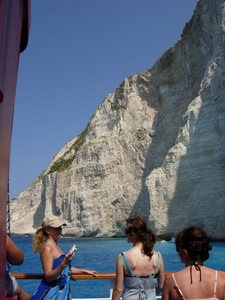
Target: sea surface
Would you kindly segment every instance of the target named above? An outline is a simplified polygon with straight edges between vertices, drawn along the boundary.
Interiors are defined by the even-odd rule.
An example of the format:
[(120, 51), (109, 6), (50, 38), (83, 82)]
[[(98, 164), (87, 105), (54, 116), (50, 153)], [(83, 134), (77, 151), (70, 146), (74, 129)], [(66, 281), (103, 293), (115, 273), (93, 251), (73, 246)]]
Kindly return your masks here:
[[(69, 251), (73, 244), (77, 244), (77, 250), (72, 263), (73, 267), (95, 270), (100, 273), (109, 272), (115, 272), (116, 268), (116, 259), (118, 254), (131, 248), (133, 244), (127, 243), (127, 238), (61, 238), (58, 242), (59, 245), (66, 254)], [(71, 281), (72, 298), (100, 298), (109, 297), (110, 284), (109, 280), (79, 280), (75, 281)], [(34, 254), (32, 250), (32, 237), (17, 237), (11, 236), (12, 240), (25, 252), (25, 260), (22, 266), (12, 266), (12, 272), (17, 273), (41, 273), (43, 272), (40, 260), (39, 254)], [(155, 243), (155, 250), (160, 251), (163, 257), (165, 267), (165, 271), (176, 271), (182, 269), (183, 265), (180, 261), (173, 242), (167, 242), (164, 241)], [(219, 270), (225, 270), (225, 243), (212, 243), (213, 248), (210, 252), (210, 258), (205, 263), (206, 266)], [(31, 294), (35, 292), (39, 286), (40, 280), (18, 280), (21, 287)]]

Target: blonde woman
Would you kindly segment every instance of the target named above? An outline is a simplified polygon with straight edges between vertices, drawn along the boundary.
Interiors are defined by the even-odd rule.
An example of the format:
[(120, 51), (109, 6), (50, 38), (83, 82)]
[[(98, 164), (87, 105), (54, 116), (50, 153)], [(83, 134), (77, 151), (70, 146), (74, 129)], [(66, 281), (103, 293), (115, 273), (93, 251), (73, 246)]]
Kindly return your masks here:
[(33, 241), (33, 250), (35, 253), (39, 252), (44, 272), (44, 279), (42, 280), (38, 290), (31, 298), (32, 300), (45, 299), (56, 299), (58, 295), (60, 295), (60, 299), (71, 300), (70, 289), (70, 274), (88, 274), (92, 275), (96, 277), (97, 272), (89, 270), (71, 267), (71, 263), (75, 253), (74, 249), (70, 251), (64, 256), (63, 252), (57, 243), (58, 238), (60, 238), (62, 233), (62, 226), (66, 226), (66, 223), (54, 216), (49, 216), (44, 219), (41, 226), (37, 230), (34, 236)]

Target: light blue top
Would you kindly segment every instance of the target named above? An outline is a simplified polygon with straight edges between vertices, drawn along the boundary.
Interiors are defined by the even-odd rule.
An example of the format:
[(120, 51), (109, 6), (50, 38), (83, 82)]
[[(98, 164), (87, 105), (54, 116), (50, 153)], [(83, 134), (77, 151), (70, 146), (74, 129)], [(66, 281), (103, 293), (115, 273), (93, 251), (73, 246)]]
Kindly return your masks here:
[(158, 261), (157, 268), (154, 274), (151, 274), (147, 276), (137, 276), (133, 275), (126, 257), (124, 252), (122, 253), (121, 253), (124, 264), (126, 268), (127, 272), (128, 275), (124, 277), (124, 287), (122, 297), (123, 300), (155, 300), (156, 298), (156, 288), (158, 284), (157, 277), (158, 272), (160, 267), (160, 254), (157, 250), (158, 256)]

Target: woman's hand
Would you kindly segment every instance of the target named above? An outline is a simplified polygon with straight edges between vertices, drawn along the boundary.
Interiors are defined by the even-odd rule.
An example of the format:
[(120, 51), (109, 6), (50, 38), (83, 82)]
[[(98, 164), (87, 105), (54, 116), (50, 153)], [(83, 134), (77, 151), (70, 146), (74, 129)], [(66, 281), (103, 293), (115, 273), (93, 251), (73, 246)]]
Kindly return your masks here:
[(89, 270), (85, 270), (86, 272), (86, 274), (93, 275), (91, 276), (97, 277), (98, 272), (96, 271)]
[(74, 252), (70, 251), (65, 255), (65, 256), (61, 264), (62, 268), (64, 268), (69, 264), (71, 263), (74, 256), (75, 254), (75, 250)]

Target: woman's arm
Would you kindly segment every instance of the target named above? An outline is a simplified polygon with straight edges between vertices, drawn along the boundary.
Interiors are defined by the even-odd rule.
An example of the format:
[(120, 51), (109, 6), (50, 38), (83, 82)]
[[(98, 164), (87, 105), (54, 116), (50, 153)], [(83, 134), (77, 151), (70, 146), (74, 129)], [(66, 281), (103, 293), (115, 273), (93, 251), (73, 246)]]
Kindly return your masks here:
[(163, 288), (162, 293), (162, 298), (160, 299), (165, 300), (169, 300), (170, 298), (170, 288), (172, 280), (171, 275), (168, 275), (165, 279)]
[(56, 268), (53, 270), (52, 271), (53, 265), (53, 259), (54, 261), (53, 255), (53, 251), (51, 247), (47, 245), (44, 245), (42, 248), (41, 254), (40, 256), (44, 273), (45, 278), (47, 282), (51, 282), (61, 273), (62, 269), (60, 265)]
[(6, 236), (6, 259), (10, 264), (15, 265), (21, 265), (24, 261), (24, 254), (22, 250), (18, 247), (16, 245), (7, 234)]
[(112, 300), (119, 300), (123, 290), (124, 274), (124, 267), (123, 261), (120, 253), (117, 258), (116, 269), (116, 279), (115, 284), (113, 290), (112, 296)]
[(53, 262), (54, 258), (53, 255), (53, 251), (51, 247), (47, 244), (45, 244), (42, 248), (41, 255), (41, 259), (44, 272), (44, 275), (47, 282), (51, 282), (55, 279), (57, 278), (57, 277), (62, 271), (72, 260), (73, 254), (69, 252), (64, 258), (60, 265), (56, 268), (53, 270), (52, 271), (53, 266)]
[(161, 293), (164, 285), (165, 276), (164, 271), (164, 264), (163, 259), (161, 253), (158, 254), (161, 256), (160, 263), (160, 265), (158, 277), (158, 286), (156, 290), (156, 294), (157, 294)]
[(97, 273), (99, 272), (96, 271), (85, 269), (76, 268), (72, 267), (71, 269), (71, 273), (74, 274), (85, 274), (94, 275), (92, 276), (97, 277)]

